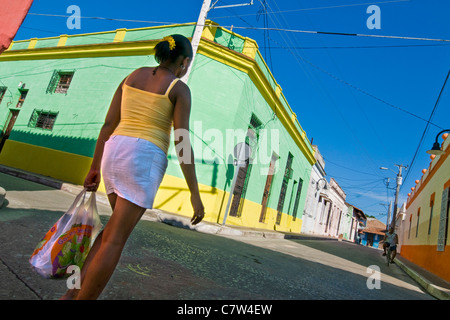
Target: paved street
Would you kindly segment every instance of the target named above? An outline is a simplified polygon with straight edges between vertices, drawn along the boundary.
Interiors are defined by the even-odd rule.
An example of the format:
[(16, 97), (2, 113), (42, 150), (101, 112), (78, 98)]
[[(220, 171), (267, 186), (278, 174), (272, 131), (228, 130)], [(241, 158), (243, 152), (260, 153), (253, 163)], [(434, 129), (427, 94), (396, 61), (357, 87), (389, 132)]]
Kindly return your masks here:
[[(292, 240), (257, 237), (221, 236), (180, 228), (157, 222), (149, 215), (140, 221), (127, 244), (117, 269), (100, 299), (128, 299), (132, 300), (149, 299), (179, 300), (204, 299), (212, 300), (223, 299), (346, 299), (434, 299), (422, 291), (417, 284), (396, 265), (385, 266), (380, 251), (345, 242), (326, 240)], [(70, 205), (75, 197), (74, 193), (54, 189), (0, 173), (0, 185), (7, 190), (6, 202), (0, 212), (0, 276), (2, 280), (0, 288), (0, 299), (58, 299), (66, 290), (65, 280), (46, 280), (34, 273), (29, 266), (28, 259), (37, 242)], [(368, 289), (368, 266), (380, 266), (380, 289)], [(98, 202), (98, 208), (104, 222), (111, 210), (107, 204)]]

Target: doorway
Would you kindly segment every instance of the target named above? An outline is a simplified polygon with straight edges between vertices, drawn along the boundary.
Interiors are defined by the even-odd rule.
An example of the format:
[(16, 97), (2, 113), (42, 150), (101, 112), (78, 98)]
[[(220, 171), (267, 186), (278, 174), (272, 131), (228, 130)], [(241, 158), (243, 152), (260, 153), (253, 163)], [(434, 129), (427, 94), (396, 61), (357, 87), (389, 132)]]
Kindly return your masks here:
[(6, 141), (9, 137), (17, 118), (19, 113), (19, 110), (10, 110), (10, 112), (4, 126), (4, 130), (1, 132), (0, 137), (1, 138), (0, 145), (0, 154)]
[(271, 159), (268, 173), (265, 186), (261, 203), (262, 205), (259, 222), (265, 223), (266, 215), (268, 201), (270, 196), (272, 183), (275, 170), (275, 164), (279, 157), (274, 153), (272, 153), (272, 155)]

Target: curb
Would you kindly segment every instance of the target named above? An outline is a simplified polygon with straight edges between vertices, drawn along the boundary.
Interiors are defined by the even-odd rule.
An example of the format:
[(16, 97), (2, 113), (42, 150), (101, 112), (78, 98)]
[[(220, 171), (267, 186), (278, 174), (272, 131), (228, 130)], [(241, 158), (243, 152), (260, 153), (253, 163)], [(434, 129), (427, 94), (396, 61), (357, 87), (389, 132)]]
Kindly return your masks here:
[(0, 186), (0, 209), (2, 208), (6, 195), (6, 190)]
[(148, 220), (151, 220), (163, 223), (176, 227), (192, 230), (203, 233), (226, 236), (244, 236), (253, 237), (276, 238), (284, 239), (285, 235), (281, 233), (260, 231), (258, 230), (247, 230), (226, 226), (205, 221), (201, 222), (197, 225), (192, 225), (189, 218), (184, 216), (180, 216), (157, 209), (146, 210), (144, 214)]
[(450, 300), (450, 290), (443, 288), (433, 284), (420, 275), (410, 268), (408, 267), (402, 262), (399, 259), (395, 258), (394, 262), (405, 272), (421, 286), (431, 295), (440, 300)]

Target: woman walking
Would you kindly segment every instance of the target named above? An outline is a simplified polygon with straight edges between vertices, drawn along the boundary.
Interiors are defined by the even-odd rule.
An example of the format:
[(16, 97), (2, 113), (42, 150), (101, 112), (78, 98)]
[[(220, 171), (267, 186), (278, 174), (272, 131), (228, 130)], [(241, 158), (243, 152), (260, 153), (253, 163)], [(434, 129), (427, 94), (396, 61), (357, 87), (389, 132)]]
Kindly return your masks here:
[[(155, 195), (163, 178), (167, 165), (167, 154), (172, 123), (174, 127), (175, 144), (181, 167), (191, 194), (190, 200), (194, 210), (194, 214), (191, 220), (192, 224), (198, 224), (204, 217), (204, 207), (200, 198), (194, 163), (194, 157), (188, 134), (179, 135), (189, 131), (189, 119), (191, 104), (191, 97), (189, 87), (179, 80), (186, 72), (192, 59), (192, 48), (188, 39), (181, 35), (173, 35), (163, 39), (155, 48), (155, 59), (160, 64), (157, 68), (144, 67), (136, 70), (122, 81), (115, 93), (98, 138), (91, 167), (84, 184), (88, 191), (96, 191), (100, 182), (102, 172), (106, 190), (113, 212), (103, 231), (98, 235), (81, 271), (81, 288), (69, 290), (61, 299), (96, 299), (100, 295), (113, 273), (118, 262), (127, 239), (147, 208), (152, 208)], [(184, 147), (189, 146), (190, 150), (180, 150), (180, 139)], [(182, 158), (180, 154), (186, 152), (190, 155), (190, 159), (185, 160), (186, 154)]]

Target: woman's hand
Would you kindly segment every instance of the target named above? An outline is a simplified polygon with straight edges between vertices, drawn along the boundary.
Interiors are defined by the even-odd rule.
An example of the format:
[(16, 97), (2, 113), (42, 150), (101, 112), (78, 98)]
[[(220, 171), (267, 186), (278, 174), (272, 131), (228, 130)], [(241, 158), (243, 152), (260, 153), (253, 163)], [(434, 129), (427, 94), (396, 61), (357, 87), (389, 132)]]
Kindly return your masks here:
[(98, 187), (100, 183), (101, 177), (100, 170), (92, 169), (90, 169), (90, 170), (86, 177), (84, 183), (84, 187), (88, 190), (86, 191), (90, 191), (94, 192), (97, 191)]
[(191, 196), (191, 202), (194, 210), (194, 214), (191, 220), (191, 223), (194, 225), (198, 224), (204, 217), (205, 213), (204, 212), (204, 207), (200, 198), (201, 197), (197, 197)]

